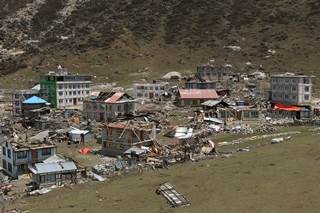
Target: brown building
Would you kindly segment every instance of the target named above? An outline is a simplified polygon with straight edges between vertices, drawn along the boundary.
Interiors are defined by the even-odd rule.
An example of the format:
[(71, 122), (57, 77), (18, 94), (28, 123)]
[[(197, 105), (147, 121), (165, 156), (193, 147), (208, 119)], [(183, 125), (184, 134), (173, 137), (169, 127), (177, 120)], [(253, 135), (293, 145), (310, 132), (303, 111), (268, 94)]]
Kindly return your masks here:
[(140, 122), (134, 122), (130, 121), (126, 123), (125, 122), (119, 123), (110, 123), (105, 125), (103, 129), (102, 138), (102, 147), (104, 152), (108, 155), (114, 156), (123, 154), (127, 150), (132, 147), (137, 146), (135, 147), (147, 146), (151, 144), (153, 140), (153, 132), (152, 134), (153, 125), (148, 123)]

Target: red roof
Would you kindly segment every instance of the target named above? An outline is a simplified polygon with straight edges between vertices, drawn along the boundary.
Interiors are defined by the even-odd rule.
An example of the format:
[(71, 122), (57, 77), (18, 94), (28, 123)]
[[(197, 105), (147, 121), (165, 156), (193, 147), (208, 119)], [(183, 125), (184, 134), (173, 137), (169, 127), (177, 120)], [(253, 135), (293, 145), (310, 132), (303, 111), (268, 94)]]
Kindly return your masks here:
[(126, 93), (120, 92), (115, 93), (113, 96), (112, 96), (104, 101), (107, 103), (115, 103), (121, 99), (121, 97)]
[(276, 103), (274, 109), (278, 110), (291, 111), (296, 111), (296, 112), (301, 110), (300, 107), (294, 106), (290, 106), (277, 103), (277, 105)]
[(180, 98), (183, 99), (218, 99), (219, 97), (217, 94), (216, 90), (212, 89), (179, 89)]

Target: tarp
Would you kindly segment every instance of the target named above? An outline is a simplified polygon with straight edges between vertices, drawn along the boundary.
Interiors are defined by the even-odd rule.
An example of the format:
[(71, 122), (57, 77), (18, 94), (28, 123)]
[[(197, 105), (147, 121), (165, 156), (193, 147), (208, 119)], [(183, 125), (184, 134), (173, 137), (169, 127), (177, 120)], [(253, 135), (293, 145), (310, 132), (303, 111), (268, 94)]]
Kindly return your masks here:
[(274, 109), (277, 110), (292, 111), (294, 112), (301, 111), (301, 108), (296, 106), (290, 106), (277, 103), (277, 105), (276, 103)]
[(88, 148), (83, 148), (79, 150), (80, 153), (84, 155), (86, 155), (90, 153), (90, 149)]

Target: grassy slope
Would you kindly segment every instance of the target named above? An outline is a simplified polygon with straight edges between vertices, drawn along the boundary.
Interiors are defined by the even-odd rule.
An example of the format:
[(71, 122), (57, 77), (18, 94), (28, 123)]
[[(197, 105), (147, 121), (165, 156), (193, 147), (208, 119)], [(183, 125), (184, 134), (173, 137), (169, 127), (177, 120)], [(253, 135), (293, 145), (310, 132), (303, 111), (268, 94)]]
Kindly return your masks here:
[[(238, 154), (228, 159), (217, 159), (182, 165), (178, 165), (171, 169), (158, 172), (148, 172), (142, 175), (135, 175), (100, 184), (94, 183), (75, 186), (73, 190), (67, 189), (60, 189), (38, 198), (36, 197), (26, 199), (15, 205), (37, 212), (100, 212), (108, 210), (115, 212), (124, 212), (128, 210), (135, 212), (240, 212), (252, 213), (259, 212), (265, 213), (276, 212), (318, 212), (320, 205), (317, 198), (319, 193), (319, 179), (317, 175), (320, 171), (320, 146), (315, 135), (308, 131), (296, 137), (290, 142), (282, 144), (263, 146), (251, 152)], [(165, 181), (169, 181), (175, 184), (178, 190), (185, 194), (192, 203), (190, 207), (179, 209), (171, 209), (163, 197), (157, 196), (154, 192), (156, 186)]]
[[(0, 78), (0, 87), (16, 88), (29, 86), (36, 82), (40, 72), (46, 72), (61, 63), (74, 72), (89, 73), (96, 76), (96, 82), (117, 82), (121, 85), (127, 85), (136, 80), (143, 79), (149, 80), (156, 78), (169, 71), (175, 70), (183, 72), (194, 71), (197, 64), (206, 62), (211, 58), (215, 58), (218, 63), (230, 63), (241, 70), (246, 62), (250, 61), (257, 65), (262, 64), (269, 72), (303, 72), (318, 75), (320, 62), (318, 49), (320, 45), (319, 32), (320, 21), (318, 9), (320, 2), (315, 0), (300, 1), (278, 0), (267, 1), (262, 0), (229, 1), (187, 0), (147, 1), (135, 0), (129, 1), (91, 0), (76, 11), (61, 25), (56, 26), (45, 38), (42, 44), (40, 52), (32, 53), (33, 57), (26, 60), (27, 67), (15, 74)], [(64, 1), (54, 2), (49, 1), (41, 7), (39, 14), (33, 19), (32, 38), (37, 38), (38, 34), (53, 22), (62, 6)], [(242, 47), (242, 52), (233, 52), (222, 48), (226, 45), (238, 45)], [(56, 38), (61, 35), (65, 36), (75, 34), (74, 38), (64, 41)], [(266, 59), (268, 49), (276, 50), (276, 54)], [(49, 16), (41, 15), (47, 13), (48, 8), (53, 8)], [(14, 12), (17, 8), (10, 6), (8, 10)], [(8, 38), (8, 44), (14, 43)], [(4, 34), (4, 38), (10, 37)], [(17, 5), (18, 9), (23, 6)]]

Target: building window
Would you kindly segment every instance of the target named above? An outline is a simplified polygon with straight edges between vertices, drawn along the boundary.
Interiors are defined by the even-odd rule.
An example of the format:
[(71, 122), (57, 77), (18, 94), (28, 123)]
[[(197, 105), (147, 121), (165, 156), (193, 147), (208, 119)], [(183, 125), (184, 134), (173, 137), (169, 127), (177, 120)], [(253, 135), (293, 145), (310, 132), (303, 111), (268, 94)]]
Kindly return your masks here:
[(305, 86), (305, 92), (309, 92), (310, 88), (309, 86)]
[(17, 165), (17, 168), (20, 173), (23, 172), (25, 172), (27, 167), (25, 164), (20, 164), (22, 165)]
[(27, 158), (27, 151), (19, 151), (21, 152), (17, 152), (17, 159), (23, 159)]
[(59, 99), (59, 103), (62, 104), (63, 103), (63, 99)]
[(46, 183), (46, 176), (44, 175), (40, 175), (40, 183)]
[(6, 148), (4, 147), (2, 147), (2, 152), (3, 156), (6, 156)]
[(297, 98), (296, 94), (295, 96), (294, 94), (292, 97), (293, 100), (296, 100)]
[(63, 85), (59, 85), (59, 89), (63, 89)]
[(69, 96), (73, 95), (72, 94), (71, 90), (70, 92), (69, 90)]
[(284, 96), (286, 100), (289, 99), (289, 95), (285, 94), (285, 96)]
[(117, 109), (118, 107), (118, 111), (121, 111), (121, 105), (118, 105)]
[(310, 95), (304, 95), (304, 99), (307, 101), (308, 101), (310, 97), (308, 96)]
[(76, 95), (76, 91), (73, 91), (73, 95)]
[(89, 94), (89, 91), (86, 91), (86, 94)]
[(2, 167), (5, 169), (7, 169), (7, 164), (6, 160), (2, 160)]
[(7, 155), (10, 160), (11, 158), (11, 150), (9, 149), (7, 149)]
[(309, 84), (310, 83), (310, 79), (306, 78), (304, 78), (303, 81), (304, 84)]
[(293, 86), (292, 89), (292, 91), (296, 91), (297, 87), (296, 89), (296, 86)]
[(46, 148), (41, 150), (42, 154), (42, 156), (46, 156), (51, 155), (51, 148)]
[(86, 84), (86, 88), (89, 88), (89, 84)]
[(59, 96), (63, 96), (63, 92), (59, 92)]
[(8, 170), (11, 174), (12, 172), (12, 164), (8, 162)]

